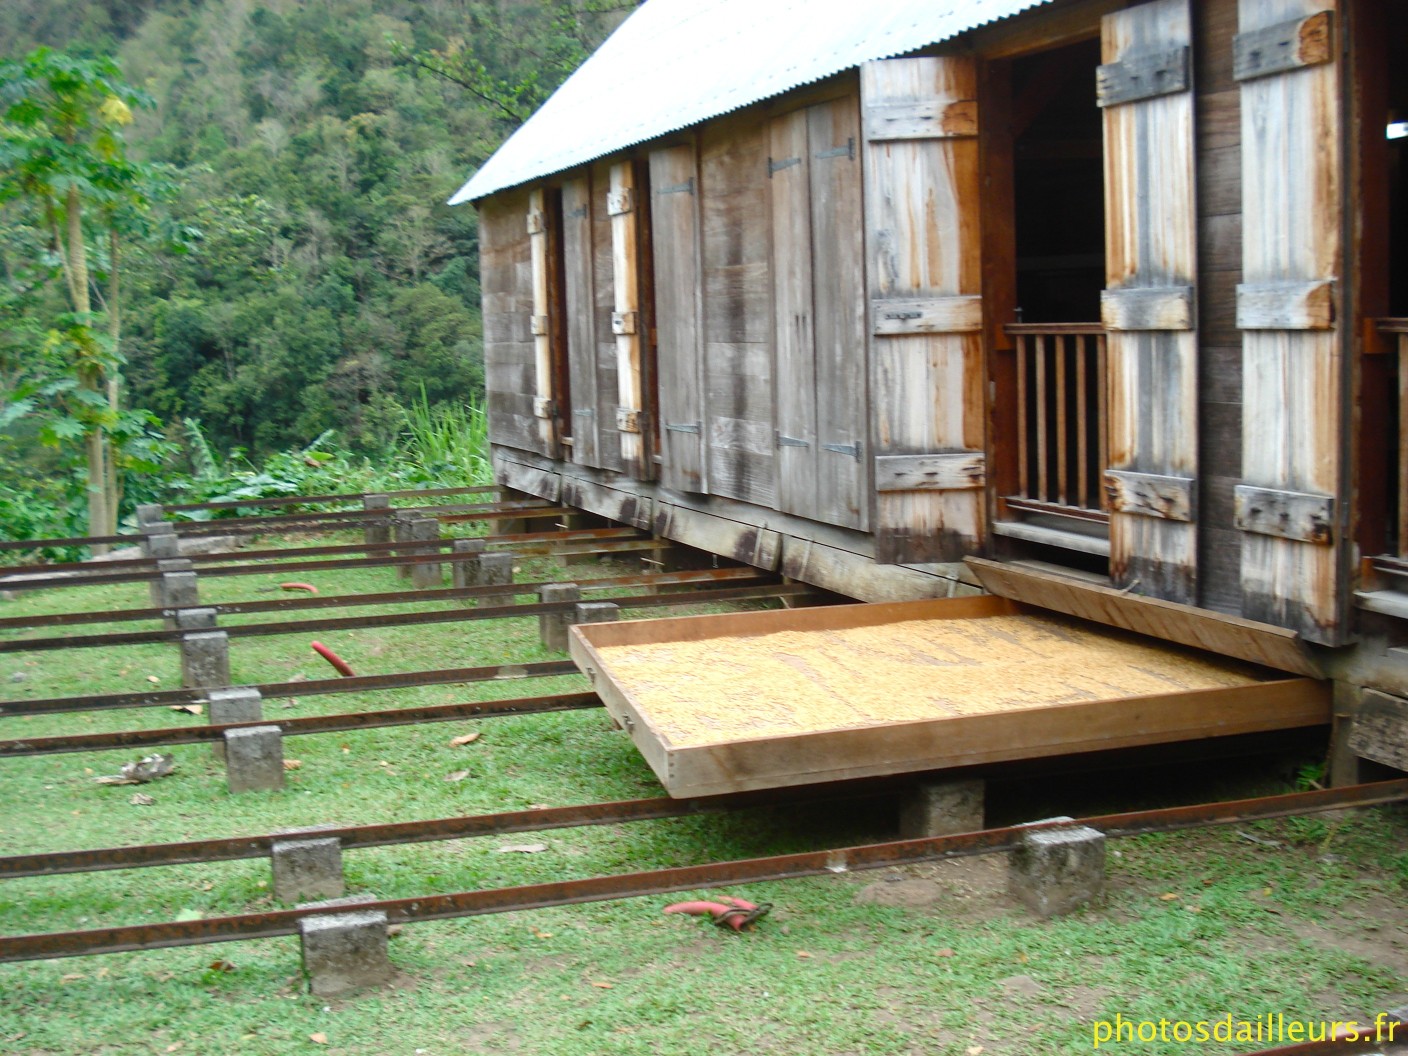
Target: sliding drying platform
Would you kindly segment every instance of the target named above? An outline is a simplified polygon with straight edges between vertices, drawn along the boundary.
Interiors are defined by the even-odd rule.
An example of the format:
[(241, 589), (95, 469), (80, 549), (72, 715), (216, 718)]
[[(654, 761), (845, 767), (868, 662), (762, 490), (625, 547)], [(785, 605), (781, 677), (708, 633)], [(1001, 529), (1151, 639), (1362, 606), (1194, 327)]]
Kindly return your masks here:
[(866, 604), (573, 626), (570, 647), (576, 662), (672, 796), (701, 796), (1319, 726), (1330, 722), (1330, 684), (1001, 597), (983, 597)]

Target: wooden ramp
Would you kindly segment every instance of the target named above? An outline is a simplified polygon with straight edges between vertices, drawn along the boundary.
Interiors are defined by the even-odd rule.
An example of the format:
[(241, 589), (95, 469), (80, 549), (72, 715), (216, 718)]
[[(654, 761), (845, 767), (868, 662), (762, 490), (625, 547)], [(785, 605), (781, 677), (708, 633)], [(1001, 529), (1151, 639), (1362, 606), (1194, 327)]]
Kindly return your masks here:
[(570, 645), (575, 660), (672, 796), (699, 796), (1321, 725), (1330, 721), (1329, 684), (1186, 648), (997, 597), (988, 596), (573, 626)]

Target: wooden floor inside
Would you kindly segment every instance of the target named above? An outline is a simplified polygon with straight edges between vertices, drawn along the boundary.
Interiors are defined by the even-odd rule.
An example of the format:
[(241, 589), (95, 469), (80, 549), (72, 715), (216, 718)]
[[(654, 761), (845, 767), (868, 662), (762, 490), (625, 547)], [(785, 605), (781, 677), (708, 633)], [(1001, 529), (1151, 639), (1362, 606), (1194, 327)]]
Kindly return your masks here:
[(1320, 724), (1329, 720), (1328, 697), (1324, 685), (992, 597), (584, 625), (573, 629), (573, 655), (672, 795), (700, 795), (914, 771)]

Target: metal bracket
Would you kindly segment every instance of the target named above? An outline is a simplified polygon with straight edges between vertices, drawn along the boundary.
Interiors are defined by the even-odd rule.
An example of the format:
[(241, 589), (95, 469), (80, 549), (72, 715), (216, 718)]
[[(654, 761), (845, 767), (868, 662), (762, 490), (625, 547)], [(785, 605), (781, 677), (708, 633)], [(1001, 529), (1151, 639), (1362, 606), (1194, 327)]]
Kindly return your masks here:
[(851, 456), (859, 463), (862, 456), (861, 451), (862, 445), (859, 440), (851, 444), (838, 444), (824, 443), (820, 446), (825, 450), (837, 453)]
[(855, 138), (850, 136), (845, 146), (841, 146), (815, 153), (814, 157), (818, 159), (826, 159), (845, 156), (854, 162), (856, 154), (855, 149)]
[(788, 447), (796, 447), (805, 448), (810, 447), (810, 442), (802, 439), (788, 436), (778, 432), (775, 434), (777, 446)]
[(701, 423), (666, 423), (664, 428), (668, 431), (673, 432), (697, 434), (701, 433)]
[(898, 311), (882, 313), (885, 319), (898, 320), (916, 319), (921, 318), (923, 313), (919, 311)]
[(771, 156), (768, 159), (768, 175), (771, 179), (773, 174), (779, 171), (801, 164), (802, 158), (798, 157), (787, 158), (776, 162)]
[(578, 219), (588, 217), (588, 209), (585, 204), (565, 212), (565, 217)]
[(595, 412), (593, 408), (579, 408), (572, 411), (573, 416), (581, 416), (585, 417), (590, 416), (594, 416)]
[(670, 186), (659, 188), (656, 192), (657, 196), (678, 193), (684, 193), (693, 194), (695, 181), (692, 177), (682, 183)]

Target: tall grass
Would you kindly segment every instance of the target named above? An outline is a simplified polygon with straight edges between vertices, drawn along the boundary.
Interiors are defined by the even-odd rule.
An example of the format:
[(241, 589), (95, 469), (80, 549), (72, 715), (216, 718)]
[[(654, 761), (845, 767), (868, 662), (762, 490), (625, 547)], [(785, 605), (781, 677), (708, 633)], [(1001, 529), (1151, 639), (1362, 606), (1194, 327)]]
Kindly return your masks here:
[(473, 401), (464, 405), (439, 404), (431, 407), (423, 391), (406, 412), (406, 428), (398, 446), (397, 456), (416, 476), (441, 486), (454, 487), (484, 486), (492, 483), (492, 471), (489, 454), (487, 413), (483, 405)]

